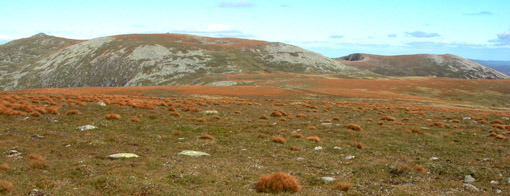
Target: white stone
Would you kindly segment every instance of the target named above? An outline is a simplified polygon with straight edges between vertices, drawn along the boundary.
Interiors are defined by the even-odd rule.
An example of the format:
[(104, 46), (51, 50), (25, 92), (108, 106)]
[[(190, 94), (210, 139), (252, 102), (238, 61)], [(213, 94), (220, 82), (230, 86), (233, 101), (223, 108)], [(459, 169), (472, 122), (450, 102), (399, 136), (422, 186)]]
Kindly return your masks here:
[(355, 158), (355, 156), (350, 155), (343, 158), (346, 160), (350, 160)]
[(298, 157), (295, 159), (300, 160), (304, 160), (304, 158), (302, 157)]
[(182, 155), (183, 155), (195, 157), (200, 156), (210, 156), (210, 154), (204, 152), (196, 151), (189, 150), (185, 150), (177, 154)]
[(478, 192), (480, 191), (478, 188), (471, 184), (463, 184), (463, 187), (465, 187), (471, 190)]
[(107, 105), (103, 102), (98, 102), (96, 103), (100, 106), (105, 106)]
[(335, 181), (336, 179), (332, 177), (321, 177), (321, 180), (329, 182)]
[(313, 149), (315, 150), (323, 150), (323, 147), (319, 146), (318, 146)]
[(108, 157), (113, 158), (138, 158), (139, 156), (133, 153), (116, 153), (118, 154), (113, 154), (108, 156)]
[(84, 131), (88, 130), (97, 129), (97, 127), (92, 125), (86, 125), (82, 126), (75, 128), (81, 131)]
[(490, 183), (495, 185), (499, 184), (499, 181), (493, 180), (491, 180)]
[(437, 157), (431, 157), (430, 160), (432, 161), (439, 160), (439, 158)]
[(466, 183), (470, 183), (475, 181), (477, 180), (470, 175), (466, 175), (464, 181)]

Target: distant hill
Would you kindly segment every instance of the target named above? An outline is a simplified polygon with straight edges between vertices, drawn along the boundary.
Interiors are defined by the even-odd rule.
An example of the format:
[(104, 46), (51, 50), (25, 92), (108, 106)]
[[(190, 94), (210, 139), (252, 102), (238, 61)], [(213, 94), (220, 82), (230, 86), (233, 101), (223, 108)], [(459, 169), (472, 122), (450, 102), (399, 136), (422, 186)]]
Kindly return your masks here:
[(489, 67), (496, 70), (501, 72), (507, 75), (510, 75), (510, 61), (496, 61), (478, 60), (472, 60), (477, 62), (479, 62), (478, 63), (487, 67)]
[(180, 34), (137, 34), (103, 37), (90, 40), (74, 40), (50, 36), (43, 34), (38, 34), (31, 37), (13, 41), (0, 45), (0, 90), (32, 88), (69, 87), (113, 86), (185, 85), (210, 84), (215, 76), (239, 73), (258, 73), (279, 72), (302, 73), (324, 73), (349, 76), (373, 74), (343, 64), (321, 55), (292, 45), (254, 40), (227, 38), (214, 38)]
[(381, 75), (392, 76), (423, 76), (444, 77), (470, 79), (499, 79), (508, 78), (508, 76), (500, 72), (482, 65), (474, 61), (457, 56), (448, 54), (444, 55), (419, 54), (413, 55), (385, 56), (368, 54), (355, 53), (344, 57), (334, 59), (341, 63), (361, 69), (371, 71)]

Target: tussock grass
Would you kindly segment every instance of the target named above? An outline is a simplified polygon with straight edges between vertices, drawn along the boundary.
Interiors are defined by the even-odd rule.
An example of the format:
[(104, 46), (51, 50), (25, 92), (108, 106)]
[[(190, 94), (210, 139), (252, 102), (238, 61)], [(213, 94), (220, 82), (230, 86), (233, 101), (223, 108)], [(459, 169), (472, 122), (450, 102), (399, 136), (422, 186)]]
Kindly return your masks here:
[(281, 192), (283, 191), (295, 193), (301, 190), (301, 187), (297, 181), (295, 177), (283, 172), (277, 172), (270, 174), (261, 176), (258, 178), (258, 182), (256, 186), (257, 191), (264, 192)]

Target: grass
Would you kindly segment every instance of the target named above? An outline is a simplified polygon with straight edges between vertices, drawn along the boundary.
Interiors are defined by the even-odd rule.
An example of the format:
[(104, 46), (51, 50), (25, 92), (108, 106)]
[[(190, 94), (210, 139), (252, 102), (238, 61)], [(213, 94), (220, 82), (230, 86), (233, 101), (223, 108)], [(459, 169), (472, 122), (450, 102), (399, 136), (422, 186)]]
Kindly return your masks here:
[[(0, 114), (0, 138), (1, 168), (5, 164), (8, 169), (0, 169), (0, 179), (6, 180), (1, 195), (24, 195), (36, 187), (50, 195), (269, 195), (256, 189), (258, 184), (263, 191), (272, 191), (269, 174), (283, 172), (293, 177), (301, 188), (296, 195), (338, 195), (342, 194), (363, 195), (441, 195), (454, 189), (457, 194), (471, 194), (462, 187), (463, 176), (470, 174), (478, 180), (472, 184), (488, 195), (495, 194), (495, 189), (510, 192), (504, 181), (510, 174), (507, 168), (510, 145), (508, 139), (509, 111), (502, 111), (461, 109), (448, 107), (418, 107), (415, 100), (342, 98), (325, 96), (312, 98), (299, 96), (282, 98), (252, 97), (204, 97), (158, 92), (158, 96), (143, 94), (97, 92), (82, 89), (87, 94), (67, 94), (8, 92), (0, 92), (0, 108), (13, 108), (12, 102), (21, 104), (22, 99), (42, 111), (51, 106), (44, 103), (48, 98), (56, 104), (56, 112), (40, 112), (38, 116)], [(129, 151), (141, 156), (133, 159), (108, 159), (107, 155)], [(212, 156), (192, 157), (178, 155), (183, 149), (207, 152)], [(336, 177), (342, 183), (327, 183), (319, 179), (324, 176)], [(76, 130), (76, 127), (90, 124), (99, 128), (85, 131)], [(23, 154), (8, 158), (4, 153), (15, 149)], [(218, 110), (217, 117), (194, 111)], [(396, 118), (378, 125), (377, 121), (386, 115)], [(109, 114), (117, 114), (120, 118), (111, 121), (104, 118)], [(348, 129), (349, 123), (362, 127), (363, 131)], [(64, 115), (69, 110), (78, 110), (80, 115)], [(129, 103), (144, 103), (142, 108), (130, 107)], [(259, 183), (260, 176), (265, 176), (267, 183)], [(291, 188), (282, 195), (290, 194), (298, 189)], [(279, 111), (283, 116), (272, 116), (273, 111)], [(277, 136), (286, 142), (272, 142)], [(499, 185), (490, 184), (491, 179), (500, 181)], [(98, 99), (108, 106), (97, 106)], [(320, 145), (324, 150), (313, 150)], [(38, 140), (34, 135), (45, 136)], [(258, 119), (263, 114), (268, 119)], [(140, 121), (131, 121), (134, 116)], [(345, 159), (352, 154), (355, 158)], [(86, 104), (68, 104), (79, 102)]]

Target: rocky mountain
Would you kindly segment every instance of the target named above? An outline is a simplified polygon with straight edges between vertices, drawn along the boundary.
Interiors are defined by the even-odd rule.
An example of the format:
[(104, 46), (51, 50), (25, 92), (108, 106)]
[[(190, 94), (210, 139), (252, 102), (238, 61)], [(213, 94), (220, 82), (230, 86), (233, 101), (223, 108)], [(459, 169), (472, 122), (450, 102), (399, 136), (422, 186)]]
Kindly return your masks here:
[(298, 73), (325, 73), (339, 75), (361, 75), (372, 74), (346, 65), (316, 53), (311, 52), (292, 45), (253, 40), (229, 38), (213, 38), (179, 34), (142, 34), (120, 35), (87, 40), (73, 40), (49, 36), (41, 33), (28, 38), (12, 41), (0, 46), (0, 89), (6, 90), (30, 88), (70, 87), (113, 86), (177, 85), (186, 85), (209, 84), (214, 76), (238, 73), (287, 72)]
[(500, 72), (482, 65), (474, 61), (457, 56), (448, 54), (444, 55), (419, 54), (413, 55), (385, 56), (377, 55), (356, 53), (350, 55), (334, 59), (339, 62), (357, 68), (374, 72), (378, 74), (389, 76), (423, 76), (444, 77), (470, 79), (499, 79), (508, 78), (508, 76)]

